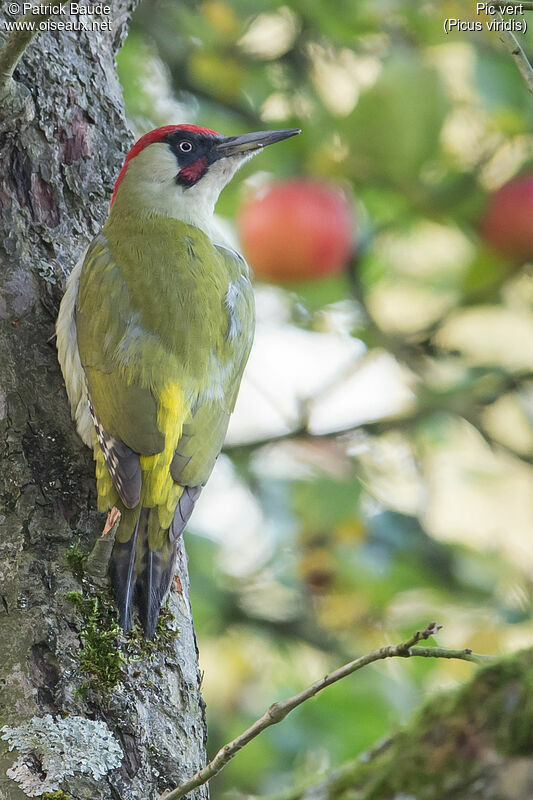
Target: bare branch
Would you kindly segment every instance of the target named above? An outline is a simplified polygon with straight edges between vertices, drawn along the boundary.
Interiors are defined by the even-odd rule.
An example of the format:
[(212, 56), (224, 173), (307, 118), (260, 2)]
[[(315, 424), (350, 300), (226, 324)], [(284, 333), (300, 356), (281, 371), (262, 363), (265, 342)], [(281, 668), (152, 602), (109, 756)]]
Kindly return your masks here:
[(271, 705), (267, 711), (243, 733), (220, 749), (209, 763), (183, 784), (161, 796), (159, 800), (178, 800), (196, 788), (204, 784), (221, 771), (236, 754), (241, 749), (267, 728), (282, 721), (290, 712), (329, 686), (372, 663), (389, 658), (429, 657), (436, 658), (458, 659), (479, 664), (488, 662), (493, 657), (475, 654), (470, 649), (460, 650), (451, 650), (435, 647), (416, 647), (417, 643), (437, 633), (441, 626), (431, 621), (423, 631), (417, 631), (407, 640), (397, 645), (385, 646), (346, 664), (325, 676), (294, 696)]
[(249, 442), (224, 445), (224, 451), (237, 456), (264, 446), (302, 438), (323, 439), (340, 439), (355, 433), (365, 433), (369, 435), (379, 436), (393, 430), (412, 428), (432, 414), (446, 409), (431, 407), (416, 409), (412, 414), (407, 415), (383, 418), (379, 420), (361, 423), (348, 428), (317, 433), (310, 431), (302, 421), (297, 427), (288, 432)]
[[(517, 38), (511, 31), (500, 29), (497, 32), (498, 37), (504, 46), (512, 56), (523, 78), (529, 92), (533, 95), (533, 69), (526, 56)], [(533, 9), (533, 3), (529, 4)], [(503, 20), (500, 15), (498, 19)], [(524, 2), (524, 7), (527, 5)]]
[[(448, 407), (427, 407), (416, 410), (411, 414), (359, 424), (350, 428), (322, 433), (313, 433), (305, 427), (300, 427), (290, 432), (251, 442), (232, 445), (228, 444), (224, 445), (224, 451), (237, 455), (252, 451), (264, 446), (278, 444), (285, 441), (292, 441), (301, 438), (342, 440), (342, 437), (348, 437), (352, 434), (359, 433), (364, 433), (371, 436), (380, 436), (392, 431), (408, 431), (436, 413), (452, 413)], [(533, 455), (519, 451), (493, 437), (481, 423), (478, 418), (470, 414), (466, 414), (462, 417), (477, 430), (489, 446), (495, 451), (505, 452), (512, 457), (528, 465), (533, 466)]]
[(12, 90), (12, 77), (15, 69), (26, 49), (36, 35), (40, 32), (39, 23), (46, 21), (51, 15), (53, 11), (49, 10), (44, 13), (38, 13), (34, 14), (30, 12), (16, 20), (14, 24), (17, 25), (0, 51), (0, 98), (6, 97)]
[(424, 647), (412, 646), (409, 651), (409, 656), (428, 658), (437, 658), (467, 661), (473, 663), (480, 665), (492, 662), (495, 657), (490, 655), (473, 653), (471, 649), (451, 649), (436, 647)]
[[(424, 389), (424, 401), (408, 413), (387, 417), (372, 421), (364, 422), (342, 429), (335, 429), (323, 432), (314, 432), (309, 429), (305, 414), (295, 424), (293, 430), (248, 442), (229, 444), (225, 444), (224, 451), (238, 456), (264, 446), (301, 438), (324, 439), (341, 439), (355, 433), (364, 433), (370, 436), (380, 436), (391, 431), (409, 431), (435, 414), (448, 414), (461, 417), (477, 429), (491, 447), (504, 450), (514, 457), (528, 464), (533, 464), (533, 455), (515, 450), (492, 437), (483, 426), (480, 417), (480, 410), (493, 403), (500, 397), (517, 389), (524, 384), (530, 384), (533, 379), (533, 372), (528, 370), (517, 373), (508, 373), (500, 369), (480, 372), (476, 382), (465, 394), (464, 386), (440, 394)], [(305, 408), (311, 406), (315, 399), (311, 397), (301, 404)], [(491, 378), (493, 382), (487, 388), (487, 378)]]

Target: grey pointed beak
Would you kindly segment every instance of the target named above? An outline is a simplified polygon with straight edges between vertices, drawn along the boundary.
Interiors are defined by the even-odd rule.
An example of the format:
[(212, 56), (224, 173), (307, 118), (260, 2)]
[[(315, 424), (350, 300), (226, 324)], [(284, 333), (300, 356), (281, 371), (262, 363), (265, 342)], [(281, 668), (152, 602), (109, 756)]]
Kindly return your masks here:
[(220, 140), (215, 147), (218, 158), (229, 157), (259, 150), (266, 146), (283, 140), (301, 133), (301, 129), (285, 129), (283, 130), (263, 131), (244, 134), (236, 136), (226, 137)]

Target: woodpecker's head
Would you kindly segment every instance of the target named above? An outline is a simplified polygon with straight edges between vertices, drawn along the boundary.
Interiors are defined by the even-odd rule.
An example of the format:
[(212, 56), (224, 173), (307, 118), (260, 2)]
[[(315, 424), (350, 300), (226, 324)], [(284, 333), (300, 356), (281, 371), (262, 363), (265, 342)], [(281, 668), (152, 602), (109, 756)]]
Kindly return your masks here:
[(210, 129), (184, 124), (165, 126), (147, 133), (130, 150), (115, 185), (111, 204), (114, 214), (133, 210), (142, 216), (160, 215), (177, 218), (201, 228), (207, 228), (220, 192), (231, 179), (240, 166), (266, 146), (300, 133), (299, 129), (254, 132), (237, 136), (225, 137)]

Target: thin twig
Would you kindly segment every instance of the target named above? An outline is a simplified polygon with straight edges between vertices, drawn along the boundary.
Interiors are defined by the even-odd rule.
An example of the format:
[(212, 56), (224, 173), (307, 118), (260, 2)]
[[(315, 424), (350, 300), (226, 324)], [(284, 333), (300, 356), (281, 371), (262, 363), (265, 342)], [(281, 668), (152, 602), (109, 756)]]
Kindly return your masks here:
[[(518, 40), (512, 32), (507, 30), (499, 29), (497, 31), (498, 37), (504, 46), (512, 56), (518, 69), (522, 76), (529, 92), (533, 95), (533, 68), (529, 62)], [(500, 15), (498, 20), (503, 21), (503, 19)]]
[[(20, 59), (33, 39), (40, 31), (39, 25), (53, 15), (51, 9), (45, 12), (33, 14), (31, 11), (14, 22), (16, 26), (0, 51), (0, 97), (5, 97), (12, 89), (12, 79), (13, 73)], [(29, 29), (25, 29), (27, 23)]]
[(436, 647), (419, 647), (415, 646), (410, 648), (409, 656), (428, 658), (436, 658), (460, 660), (471, 662), (479, 665), (492, 662), (495, 657), (490, 655), (474, 653), (471, 649), (451, 649)]
[(437, 647), (416, 647), (417, 643), (437, 633), (440, 628), (435, 622), (428, 624), (424, 630), (415, 632), (408, 640), (397, 645), (385, 646), (346, 664), (325, 676), (294, 696), (271, 705), (267, 711), (243, 733), (220, 749), (211, 761), (186, 782), (160, 797), (160, 800), (178, 800), (196, 788), (204, 784), (221, 771), (237, 752), (267, 728), (282, 721), (291, 711), (329, 686), (372, 663), (389, 658), (407, 658), (412, 656), (456, 659), (473, 662), (478, 664), (487, 662), (492, 657), (475, 654), (469, 649), (461, 650), (449, 650)]

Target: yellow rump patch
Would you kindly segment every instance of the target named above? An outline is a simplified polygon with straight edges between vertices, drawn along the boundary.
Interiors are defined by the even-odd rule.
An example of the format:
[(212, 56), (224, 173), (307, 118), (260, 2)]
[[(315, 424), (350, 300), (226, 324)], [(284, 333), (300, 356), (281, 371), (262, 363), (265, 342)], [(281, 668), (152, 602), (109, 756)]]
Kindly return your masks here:
[(181, 436), (183, 427), (189, 412), (183, 393), (177, 383), (170, 383), (157, 394), (158, 406), (157, 424), (165, 438), (165, 446), (163, 452), (150, 456), (141, 456), (142, 482), (141, 505), (148, 507), (157, 506), (159, 519), (162, 528), (167, 529), (171, 524), (176, 506), (183, 491), (183, 487), (175, 483), (170, 473), (170, 467), (178, 441)]
[[(177, 383), (170, 383), (157, 393), (158, 408), (157, 423), (165, 438), (165, 446), (163, 451), (155, 455), (139, 457), (142, 473), (142, 487), (140, 505), (150, 508), (157, 507), (159, 523), (165, 531), (171, 524), (176, 506), (183, 491), (183, 487), (175, 483), (170, 473), (170, 465), (189, 412), (183, 393)], [(98, 497), (98, 509), (105, 512), (114, 505), (123, 507), (106, 465), (103, 453), (95, 436), (94, 451)]]

